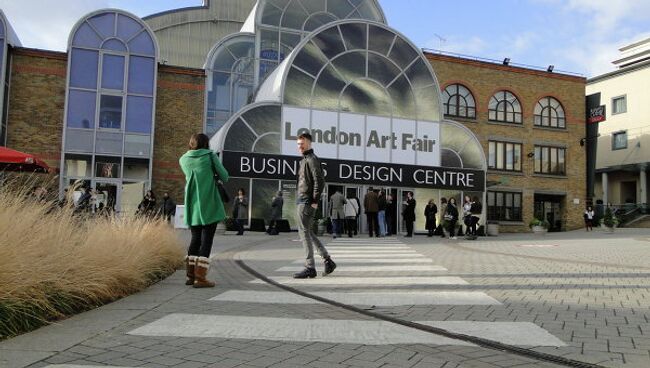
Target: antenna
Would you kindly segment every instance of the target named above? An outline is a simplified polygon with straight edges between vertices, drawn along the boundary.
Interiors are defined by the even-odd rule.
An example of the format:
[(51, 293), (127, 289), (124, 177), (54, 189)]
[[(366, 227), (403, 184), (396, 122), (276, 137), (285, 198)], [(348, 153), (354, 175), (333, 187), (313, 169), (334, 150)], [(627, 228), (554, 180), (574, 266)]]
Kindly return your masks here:
[(436, 33), (434, 33), (434, 36), (438, 39), (439, 43), (439, 48), (437, 49), (441, 50), (443, 45), (443, 44), (447, 42), (447, 39), (446, 39), (440, 35)]

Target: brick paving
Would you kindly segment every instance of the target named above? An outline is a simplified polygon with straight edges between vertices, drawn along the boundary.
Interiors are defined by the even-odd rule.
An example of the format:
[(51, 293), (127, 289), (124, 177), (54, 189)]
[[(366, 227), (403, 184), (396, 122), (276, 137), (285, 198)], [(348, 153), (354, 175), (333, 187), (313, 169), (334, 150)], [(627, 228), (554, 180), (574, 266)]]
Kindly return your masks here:
[[(183, 285), (183, 272), (179, 272), (144, 292), (77, 317), (89, 325), (84, 336), (66, 346), (65, 342), (82, 324), (74, 318), (0, 344), (0, 367), (44, 367), (57, 364), (135, 367), (492, 367), (549, 367), (558, 366), (503, 352), (474, 346), (445, 346), (420, 344), (398, 345), (361, 345), (295, 341), (251, 340), (212, 338), (134, 336), (127, 333), (172, 313), (363, 321), (371, 318), (325, 304), (271, 304), (212, 301), (208, 299), (228, 290), (277, 291), (273, 286), (249, 283), (253, 278), (235, 264), (231, 257), (239, 258), (265, 275), (282, 276), (276, 270), (301, 257), (301, 248), (294, 234), (270, 237), (248, 233), (244, 238), (227, 235), (216, 239), (215, 251), (219, 256), (210, 276), (219, 282), (215, 289), (192, 289)], [(650, 367), (650, 265), (646, 264), (650, 250), (650, 232), (642, 229), (622, 230), (615, 234), (573, 232), (535, 237), (531, 235), (503, 235), (471, 242), (461, 241), (454, 242), (417, 236), (411, 239), (399, 238), (403, 243), (447, 269), (443, 272), (429, 272), (424, 274), (459, 277), (467, 281), (469, 285), (434, 285), (426, 289), (440, 291), (480, 291), (499, 301), (502, 305), (421, 305), (372, 308), (375, 312), (411, 321), (532, 322), (564, 342), (564, 347), (532, 347), (534, 350), (609, 367)], [(111, 326), (101, 326), (90, 333), (95, 321), (114, 312), (126, 316)], [(420, 285), (382, 287), (395, 290), (422, 289)], [(247, 245), (252, 248), (241, 252), (227, 250)], [(558, 245), (553, 247), (523, 247), (519, 245)], [(296, 286), (310, 292), (321, 288)], [(363, 277), (386, 275), (370, 272)], [(359, 291), (359, 287), (340, 287), (349, 290)], [(392, 271), (391, 275), (412, 274)]]

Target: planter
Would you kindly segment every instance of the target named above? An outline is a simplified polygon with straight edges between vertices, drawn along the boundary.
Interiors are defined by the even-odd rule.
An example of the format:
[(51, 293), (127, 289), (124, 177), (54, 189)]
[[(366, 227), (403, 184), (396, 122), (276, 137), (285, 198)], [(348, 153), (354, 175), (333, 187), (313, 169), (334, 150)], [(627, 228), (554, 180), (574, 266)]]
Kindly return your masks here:
[(490, 236), (498, 236), (499, 234), (499, 224), (497, 223), (488, 223), (487, 226), (487, 235)]
[(539, 235), (544, 235), (547, 233), (547, 229), (545, 227), (541, 226), (532, 226), (532, 230), (534, 234)]

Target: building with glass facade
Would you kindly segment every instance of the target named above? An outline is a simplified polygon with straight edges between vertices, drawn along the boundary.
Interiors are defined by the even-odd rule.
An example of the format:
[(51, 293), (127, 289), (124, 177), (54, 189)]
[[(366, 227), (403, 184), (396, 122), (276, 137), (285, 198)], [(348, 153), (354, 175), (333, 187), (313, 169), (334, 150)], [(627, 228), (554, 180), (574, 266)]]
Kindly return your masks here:
[[(327, 185), (323, 203), (336, 191), (362, 199), (369, 188), (383, 189), (400, 203), (407, 192), (413, 191), (418, 204), (416, 230), (424, 230), (423, 206), (430, 200), (477, 195), (485, 204), (483, 218), (502, 222), (502, 231), (525, 231), (532, 216), (547, 218), (557, 230), (579, 227), (584, 203), (584, 154), (576, 145), (584, 131), (584, 78), (423, 51), (390, 26), (377, 0), (266, 0), (252, 1), (212, 0), (199, 7), (172, 10), (141, 19), (121, 10), (102, 10), (83, 16), (72, 30), (67, 53), (17, 48), (10, 53), (17, 66), (10, 74), (14, 83), (9, 100), (8, 145), (41, 155), (61, 171), (58, 191), (78, 181), (97, 189), (103, 202), (126, 214), (133, 213), (145, 189), (167, 191), (180, 203), (185, 182), (177, 162), (193, 132), (204, 131), (211, 136), (211, 147), (220, 154), (232, 177), (227, 189), (245, 188), (250, 195), (249, 220), (270, 218), (270, 199), (277, 190), (285, 192), (284, 216), (293, 225), (297, 155), (295, 140), (299, 132), (312, 132), (315, 151), (325, 164)], [(400, 204), (395, 211), (393, 228), (402, 231)], [(40, 128), (31, 122), (44, 116)], [(196, 55), (205, 51), (199, 68)]]

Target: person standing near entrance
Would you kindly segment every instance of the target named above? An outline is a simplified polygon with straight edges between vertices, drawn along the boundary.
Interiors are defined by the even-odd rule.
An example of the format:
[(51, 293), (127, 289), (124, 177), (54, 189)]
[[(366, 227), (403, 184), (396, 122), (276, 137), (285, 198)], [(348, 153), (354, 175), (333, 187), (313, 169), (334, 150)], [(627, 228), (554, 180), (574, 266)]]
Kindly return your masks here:
[(356, 230), (357, 219), (359, 212), (359, 207), (358, 200), (354, 197), (349, 197), (344, 207), (346, 226), (349, 239), (353, 237), (353, 234)]
[(405, 206), (402, 214), (406, 225), (407, 233), (406, 237), (413, 237), (413, 225), (416, 218), (415, 214), (416, 202), (413, 197), (413, 193), (409, 191), (407, 195), (406, 201), (404, 203)]
[(380, 190), (378, 197), (378, 216), (379, 234), (382, 238), (386, 236), (386, 221), (385, 216), (386, 212), (387, 204), (386, 196), (384, 191)]
[(432, 237), (434, 232), (436, 228), (436, 217), (438, 210), (434, 200), (430, 199), (424, 211), (425, 221), (426, 219), (425, 227), (428, 232), (427, 236)]
[(458, 210), (456, 206), (456, 201), (453, 197), (448, 200), (445, 215), (444, 213), (444, 218), (447, 224), (447, 229), (449, 233), (449, 239), (453, 239), (453, 240), (457, 239), (455, 235), (455, 230), (456, 226), (459, 216)]
[(378, 207), (378, 196), (374, 191), (371, 186), (364, 198), (364, 207), (367, 218), (369, 234), (369, 237), (373, 237), (375, 233), (377, 237), (379, 237), (378, 228), (377, 216), (379, 208)]
[(185, 223), (190, 227), (192, 236), (186, 259), (186, 285), (192, 285), (196, 288), (214, 287), (215, 283), (206, 279), (210, 263), (210, 255), (217, 224), (225, 218), (225, 210), (220, 196), (214, 182), (214, 172), (218, 173), (221, 180), (227, 182), (229, 175), (214, 152), (209, 149), (209, 138), (204, 134), (194, 134), (190, 140), (189, 146), (190, 150), (181, 157), (179, 162), (186, 179), (185, 194)]
[(595, 213), (592, 207), (593, 206), (588, 206), (585, 211), (584, 214), (584, 218), (586, 231), (593, 231), (593, 220)]
[(471, 215), (470, 226), (470, 231), (471, 237), (475, 240), (477, 236), (477, 227), (480, 217), (482, 213), (482, 205), (477, 196), (474, 196), (472, 202), (470, 210)]
[(305, 268), (300, 272), (293, 275), (293, 277), (299, 279), (312, 278), (316, 277), (315, 263), (313, 251), (314, 245), (324, 261), (324, 270), (323, 277), (333, 272), (336, 266), (325, 247), (316, 236), (313, 230), (313, 225), (314, 217), (325, 184), (323, 172), (320, 161), (312, 149), (312, 136), (308, 133), (303, 133), (298, 136), (297, 141), (298, 151), (302, 154), (303, 158), (300, 162), (297, 185), (297, 212), (299, 236), (302, 242), (306, 255)]
[(394, 201), (392, 195), (388, 194), (386, 198), (386, 213), (385, 217), (386, 223), (386, 233), (387, 237), (392, 235), (394, 230), (393, 227), (394, 216), (396, 212), (396, 209)]
[(329, 204), (330, 212), (330, 218), (332, 222), (333, 229), (333, 237), (335, 238), (340, 237), (342, 232), (343, 222), (345, 219), (345, 211), (344, 207), (347, 201), (339, 190), (336, 190), (334, 194), (330, 198)]
[(282, 218), (283, 204), (284, 204), (283, 193), (282, 191), (278, 191), (276, 195), (272, 198), (271, 209), (271, 217), (267, 231), (268, 235), (278, 235), (277, 225), (277, 221)]
[(239, 188), (235, 199), (233, 205), (233, 217), (235, 226), (238, 231), (236, 235), (240, 235), (240, 236), (244, 234), (244, 228), (243, 223), (247, 222), (248, 216), (248, 201), (245, 195), (245, 192), (243, 188)]

